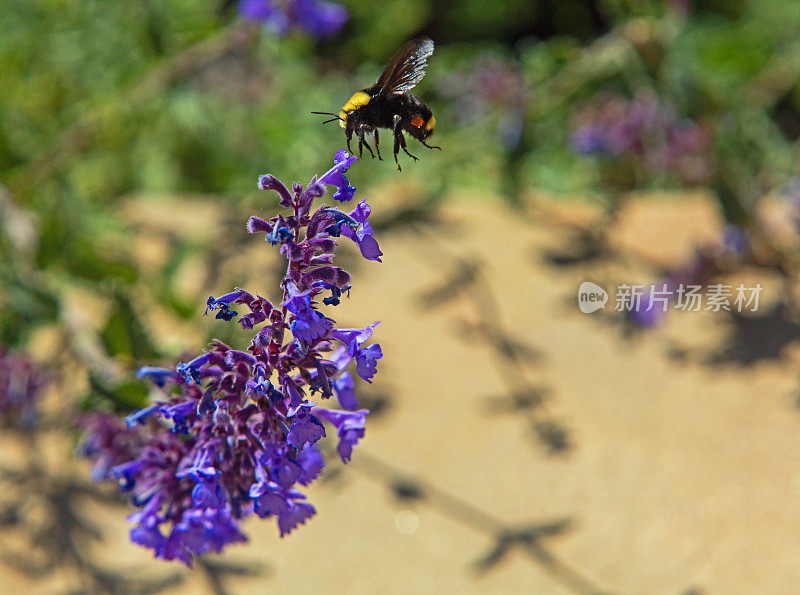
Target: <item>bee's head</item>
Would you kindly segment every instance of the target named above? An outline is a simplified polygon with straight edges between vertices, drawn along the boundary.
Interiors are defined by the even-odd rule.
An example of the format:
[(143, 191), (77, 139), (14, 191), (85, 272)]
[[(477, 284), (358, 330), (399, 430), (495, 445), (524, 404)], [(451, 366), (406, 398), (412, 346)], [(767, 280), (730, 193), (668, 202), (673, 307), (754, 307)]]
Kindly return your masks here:
[(408, 132), (416, 139), (423, 141), (432, 135), (434, 131), (436, 122), (431, 110), (425, 106), (420, 106), (421, 108), (418, 113), (413, 115), (408, 128)]

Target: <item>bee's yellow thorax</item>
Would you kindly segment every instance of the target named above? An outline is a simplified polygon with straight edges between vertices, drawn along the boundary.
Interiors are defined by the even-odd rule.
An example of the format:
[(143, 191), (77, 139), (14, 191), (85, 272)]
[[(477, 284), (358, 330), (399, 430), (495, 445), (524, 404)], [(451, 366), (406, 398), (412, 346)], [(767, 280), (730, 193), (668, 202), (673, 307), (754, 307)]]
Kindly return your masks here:
[(431, 132), (434, 128), (436, 123), (435, 119), (432, 115), (426, 125), (426, 130)]
[(367, 104), (371, 99), (369, 95), (362, 91), (358, 91), (350, 97), (350, 98), (341, 109), (339, 113), (340, 125), (342, 128), (346, 128), (347, 117), (347, 113), (355, 110)]

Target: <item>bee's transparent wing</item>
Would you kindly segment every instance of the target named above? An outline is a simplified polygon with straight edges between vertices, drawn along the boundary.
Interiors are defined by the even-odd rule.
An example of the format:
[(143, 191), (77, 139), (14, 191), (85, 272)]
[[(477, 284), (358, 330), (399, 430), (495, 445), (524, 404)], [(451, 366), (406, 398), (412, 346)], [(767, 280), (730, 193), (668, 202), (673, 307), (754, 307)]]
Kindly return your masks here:
[(380, 76), (376, 85), (382, 93), (403, 93), (415, 87), (425, 75), (428, 57), (434, 52), (434, 42), (428, 38), (419, 38), (408, 42), (397, 51)]

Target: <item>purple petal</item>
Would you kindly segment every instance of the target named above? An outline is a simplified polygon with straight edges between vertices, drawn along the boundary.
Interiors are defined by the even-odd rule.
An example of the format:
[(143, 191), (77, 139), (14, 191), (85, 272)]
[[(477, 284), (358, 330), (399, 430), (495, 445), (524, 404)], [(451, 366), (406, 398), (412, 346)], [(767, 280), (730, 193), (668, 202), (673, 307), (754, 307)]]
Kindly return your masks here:
[(365, 200), (361, 200), (357, 205), (349, 214), (353, 219), (359, 223), (365, 223), (371, 213), (371, 208)]
[(301, 412), (294, 417), (287, 438), (288, 443), (297, 448), (301, 448), (307, 444), (312, 444), (326, 435), (325, 430), (323, 425), (316, 417), (305, 412)]
[(383, 254), (379, 247), (378, 242), (371, 235), (365, 237), (357, 242), (360, 250), (365, 259), (382, 262), (380, 258)]
[(356, 355), (356, 366), (357, 372), (362, 379), (371, 382), (372, 377), (376, 374), (377, 370), (376, 362), (383, 357), (380, 345), (376, 343), (369, 347), (363, 349), (359, 349)]
[(340, 440), (337, 446), (337, 451), (342, 461), (346, 463), (350, 461), (352, 454), (352, 449), (364, 435), (365, 431), (362, 427), (361, 429), (352, 429), (344, 431), (340, 435)]
[(305, 521), (313, 516), (316, 512), (313, 506), (307, 503), (297, 502), (292, 502), (289, 509), (279, 514), (278, 521), (278, 525), (281, 537), (289, 533), (299, 525), (305, 523)]
[(303, 470), (302, 474), (297, 478), (300, 484), (305, 486), (310, 484), (321, 472), (326, 464), (323, 455), (314, 446), (308, 446), (298, 453), (297, 460)]
[(351, 156), (344, 150), (339, 149), (336, 153), (334, 159), (335, 165), (320, 177), (316, 182), (323, 185), (332, 185), (338, 188), (337, 192), (333, 196), (334, 199), (342, 202), (346, 202), (351, 200), (355, 192), (355, 188), (349, 184), (348, 178), (343, 174), (357, 158), (356, 156)]
[(289, 508), (289, 501), (286, 495), (285, 489), (276, 483), (271, 482), (264, 484), (263, 488), (255, 489), (256, 485), (251, 486), (249, 496), (254, 499), (254, 511), (258, 516), (262, 518), (282, 513)]
[(160, 388), (164, 387), (167, 381), (177, 383), (177, 376), (174, 370), (172, 370), (151, 366), (143, 366), (137, 370), (137, 379), (147, 378)]
[(344, 344), (348, 349), (347, 354), (354, 357), (358, 346), (370, 338), (374, 329), (381, 321), (377, 321), (361, 329), (332, 329), (331, 336)]
[(334, 380), (334, 389), (340, 404), (344, 409), (353, 410), (358, 406), (358, 403), (354, 389), (355, 385), (352, 377), (349, 372), (343, 372), (339, 377)]
[(335, 364), (338, 370), (341, 371), (345, 370), (349, 364), (352, 358), (347, 353), (347, 346), (339, 346), (328, 358), (328, 360)]

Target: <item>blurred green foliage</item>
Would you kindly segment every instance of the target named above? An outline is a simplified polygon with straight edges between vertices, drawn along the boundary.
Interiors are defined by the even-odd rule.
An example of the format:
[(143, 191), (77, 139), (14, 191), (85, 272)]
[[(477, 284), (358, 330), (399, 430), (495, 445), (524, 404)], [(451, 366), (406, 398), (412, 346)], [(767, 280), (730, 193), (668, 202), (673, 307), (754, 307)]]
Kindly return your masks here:
[[(529, 190), (580, 195), (613, 193), (602, 158), (578, 156), (570, 146), (571, 122), (577, 110), (599, 92), (612, 90), (628, 98), (645, 89), (675, 106), (679, 114), (707, 124), (713, 132), (717, 174), (710, 183), (731, 220), (747, 219), (760, 196), (783, 185), (796, 171), (800, 115), (800, 3), (781, 0), (718, 1), (526, 0), (482, 1), (391, 0), (381, 3), (347, 0), (351, 20), (336, 37), (316, 41), (296, 33), (282, 38), (236, 17), (235, 10), (207, 0), (144, 0), (130, 4), (97, 0), (1, 0), (0, 11), (0, 179), (13, 206), (34, 217), (34, 246), (23, 248), (12, 237), (6, 219), (0, 233), (0, 342), (23, 344), (36, 326), (57, 323), (63, 316), (65, 290), (75, 286), (103, 297), (109, 305), (95, 340), (109, 358), (129, 367), (166, 355), (150, 335), (142, 316), (141, 293), (146, 292), (177, 319), (200, 315), (201, 307), (175, 292), (174, 280), (188, 260), (216, 249), (185, 235), (166, 233), (170, 257), (158, 270), (144, 271), (130, 251), (138, 230), (120, 214), (120, 205), (139, 195), (159, 195), (219, 201), (239, 217), (247, 205), (273, 203), (253, 189), (258, 175), (272, 171), (282, 179), (306, 181), (311, 172), (323, 172), (345, 139), (336, 124), (323, 127), (310, 110), (337, 110), (352, 92), (370, 84), (393, 51), (407, 38), (426, 33), (438, 43), (427, 76), (417, 89), (437, 114), (436, 152), (409, 143), (421, 160), (398, 174), (390, 160), (358, 163), (350, 179), (361, 188), (410, 178), (434, 198), (467, 189), (505, 196), (512, 203)], [(655, 186), (675, 183), (662, 177), (636, 178), (636, 185)], [(384, 132), (384, 154), (389, 155), (390, 137)]]

